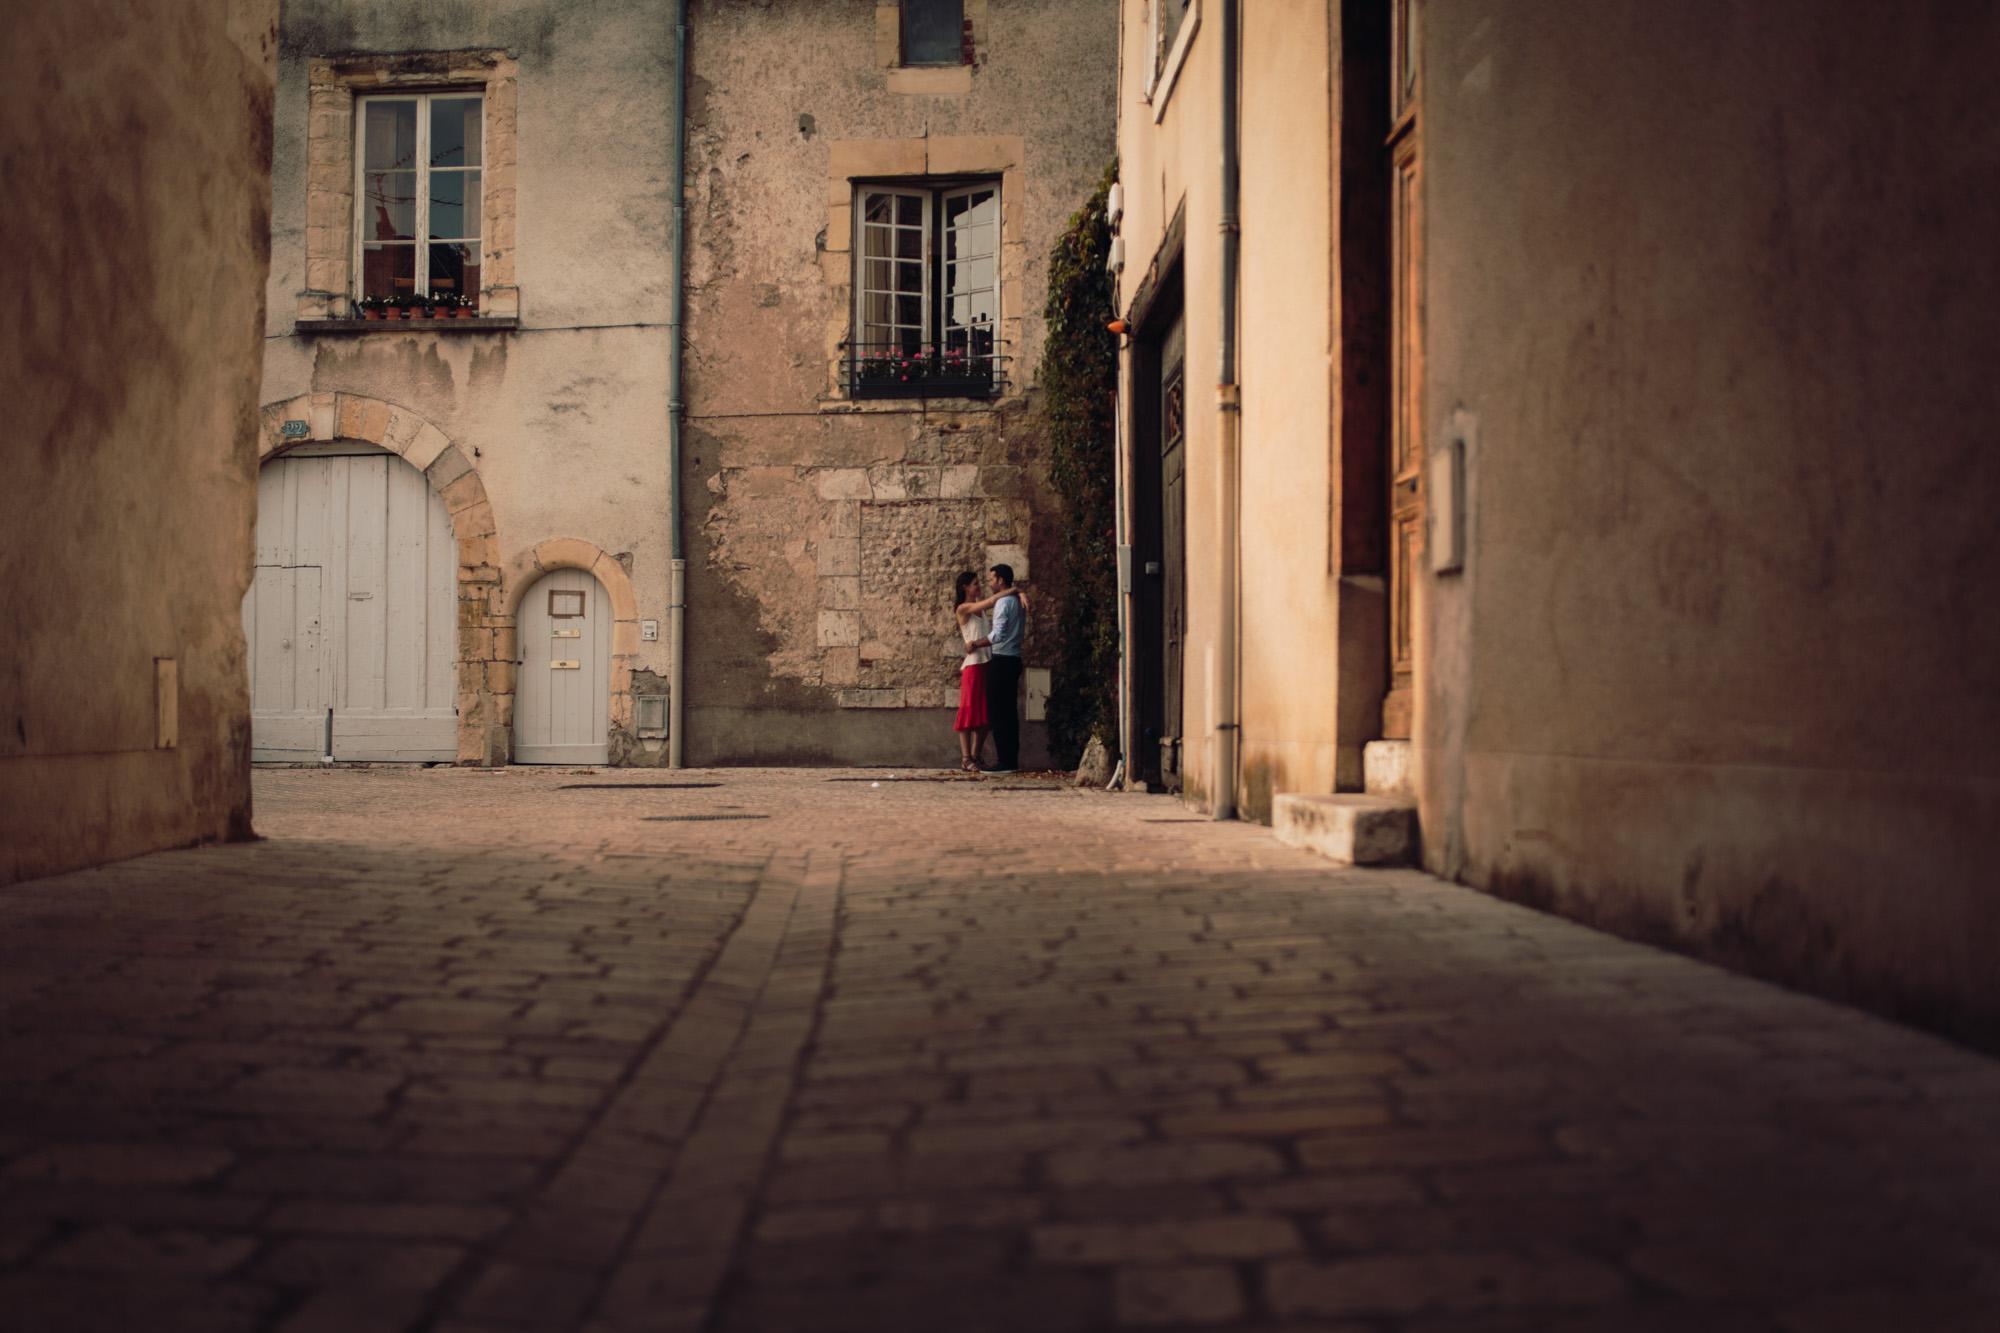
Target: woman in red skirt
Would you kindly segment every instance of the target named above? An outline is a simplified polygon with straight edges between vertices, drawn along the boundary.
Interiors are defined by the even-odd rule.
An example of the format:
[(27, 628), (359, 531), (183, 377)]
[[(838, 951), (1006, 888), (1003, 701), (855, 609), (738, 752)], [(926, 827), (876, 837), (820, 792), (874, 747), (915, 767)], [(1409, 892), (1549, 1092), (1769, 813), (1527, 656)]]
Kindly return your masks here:
[(990, 653), (986, 648), (970, 648), (971, 644), (989, 635), (991, 624), (986, 613), (997, 599), (990, 597), (975, 601), (979, 590), (979, 575), (967, 570), (957, 575), (953, 596), (954, 611), (963, 639), (968, 648), (961, 664), (959, 705), (954, 725), (961, 752), (961, 769), (968, 772), (980, 772), (989, 725), (984, 677)]

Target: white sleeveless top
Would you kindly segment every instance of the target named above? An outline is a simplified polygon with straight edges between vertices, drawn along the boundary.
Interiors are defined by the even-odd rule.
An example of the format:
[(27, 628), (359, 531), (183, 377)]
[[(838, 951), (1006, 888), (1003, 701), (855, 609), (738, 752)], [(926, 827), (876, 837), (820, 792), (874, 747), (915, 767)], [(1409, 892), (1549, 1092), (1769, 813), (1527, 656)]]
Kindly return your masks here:
[(961, 670), (990, 661), (990, 651), (985, 648), (973, 649), (969, 647), (975, 640), (989, 636), (991, 622), (986, 614), (974, 613), (961, 620), (962, 638), (969, 648), (961, 664)]

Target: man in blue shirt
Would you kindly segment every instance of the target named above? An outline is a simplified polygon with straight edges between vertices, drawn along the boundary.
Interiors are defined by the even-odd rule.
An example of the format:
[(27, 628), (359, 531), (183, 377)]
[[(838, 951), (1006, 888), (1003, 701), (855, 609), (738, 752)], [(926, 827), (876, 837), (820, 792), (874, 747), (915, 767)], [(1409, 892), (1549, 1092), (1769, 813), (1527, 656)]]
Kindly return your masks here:
[(1025, 630), (1025, 611), (1009, 564), (996, 564), (990, 571), (990, 588), (999, 599), (994, 605), (990, 636), (976, 641), (970, 646), (990, 648), (991, 656), (986, 669), (987, 710), (996, 750), (996, 765), (987, 772), (1010, 775), (1018, 770), (1019, 730), (1017, 694), (1023, 668), (1021, 653)]

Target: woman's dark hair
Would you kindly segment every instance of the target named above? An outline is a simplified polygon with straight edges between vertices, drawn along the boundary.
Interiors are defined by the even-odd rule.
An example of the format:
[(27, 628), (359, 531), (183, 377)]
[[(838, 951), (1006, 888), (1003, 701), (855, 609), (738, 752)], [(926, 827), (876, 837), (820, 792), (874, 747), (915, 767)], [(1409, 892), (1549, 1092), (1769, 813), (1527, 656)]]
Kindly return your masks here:
[(969, 600), (964, 594), (968, 583), (977, 586), (979, 575), (972, 571), (963, 571), (957, 575), (954, 586), (952, 605), (954, 610)]

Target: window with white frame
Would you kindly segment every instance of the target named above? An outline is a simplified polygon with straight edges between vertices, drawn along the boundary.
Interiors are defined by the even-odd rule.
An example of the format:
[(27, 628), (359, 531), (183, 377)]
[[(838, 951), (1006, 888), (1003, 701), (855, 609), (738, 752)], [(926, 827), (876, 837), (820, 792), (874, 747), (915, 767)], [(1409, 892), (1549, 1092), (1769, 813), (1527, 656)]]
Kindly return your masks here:
[(365, 304), (449, 304), (477, 308), (480, 291), (483, 116), (484, 98), (478, 91), (367, 96), (357, 102), (355, 293)]
[(855, 310), (849, 360), (851, 392), (858, 396), (988, 396), (1000, 387), (999, 319), (1000, 190), (996, 181), (857, 184), (854, 189)]

